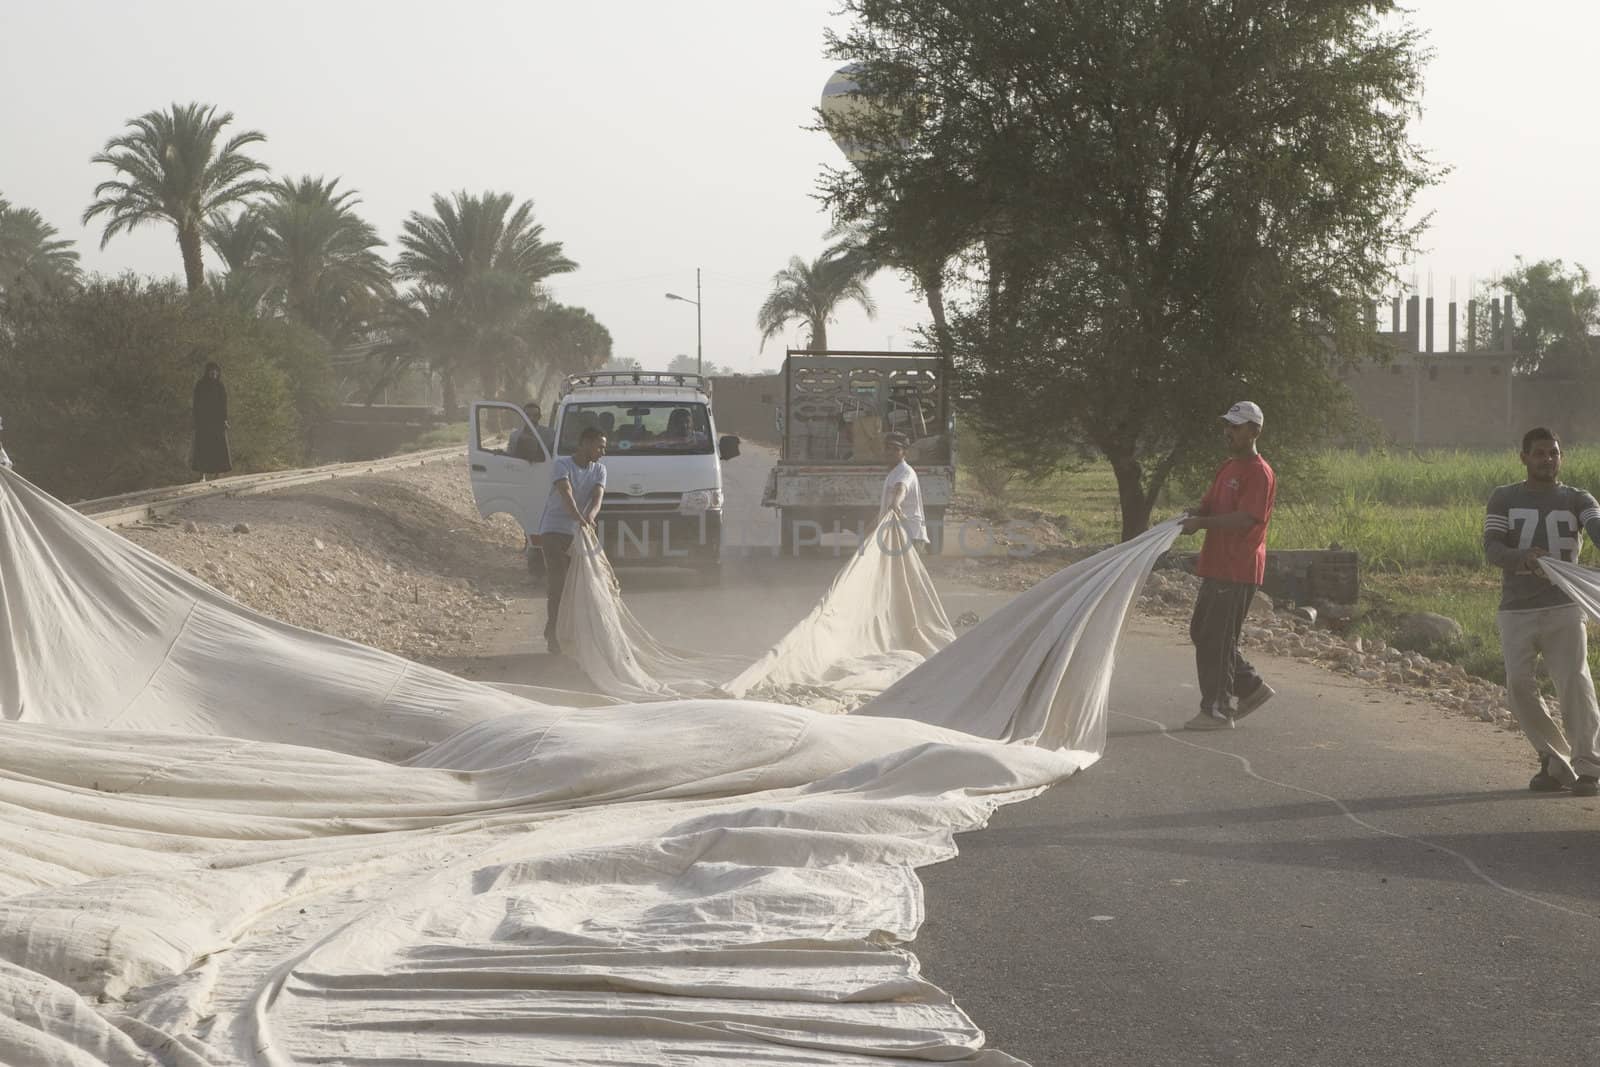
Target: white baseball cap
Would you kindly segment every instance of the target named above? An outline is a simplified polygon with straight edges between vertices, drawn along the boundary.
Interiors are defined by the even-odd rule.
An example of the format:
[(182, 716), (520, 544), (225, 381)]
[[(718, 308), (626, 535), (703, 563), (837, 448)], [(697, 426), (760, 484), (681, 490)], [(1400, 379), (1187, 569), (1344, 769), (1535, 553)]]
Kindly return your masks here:
[(1241, 401), (1232, 405), (1228, 411), (1220, 417), (1226, 421), (1236, 425), (1247, 423), (1253, 423), (1260, 427), (1264, 426), (1264, 420), (1261, 408), (1253, 402), (1247, 401)]

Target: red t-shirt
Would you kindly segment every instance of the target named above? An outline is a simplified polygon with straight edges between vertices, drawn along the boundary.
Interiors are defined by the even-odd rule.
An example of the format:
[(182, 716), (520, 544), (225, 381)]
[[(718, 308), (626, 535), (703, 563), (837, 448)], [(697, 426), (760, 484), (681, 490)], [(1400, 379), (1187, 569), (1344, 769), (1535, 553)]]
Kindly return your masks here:
[(1230, 458), (1220, 469), (1202, 502), (1204, 514), (1215, 516), (1244, 511), (1258, 519), (1251, 527), (1235, 530), (1207, 529), (1196, 570), (1201, 577), (1258, 585), (1263, 583), (1266, 557), (1265, 538), (1275, 497), (1275, 473), (1259, 454), (1244, 458)]

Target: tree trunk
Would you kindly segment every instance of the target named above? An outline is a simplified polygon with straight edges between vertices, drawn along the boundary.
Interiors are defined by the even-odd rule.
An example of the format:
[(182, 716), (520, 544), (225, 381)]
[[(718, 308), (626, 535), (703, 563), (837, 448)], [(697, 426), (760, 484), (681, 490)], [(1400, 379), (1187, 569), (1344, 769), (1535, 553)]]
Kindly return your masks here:
[(447, 421), (453, 422), (461, 419), (461, 412), (453, 372), (449, 370), (441, 370), (440, 375), (443, 407)]
[(198, 225), (187, 227), (180, 227), (178, 231), (178, 239), (184, 267), (187, 290), (191, 295), (201, 289), (205, 283), (202, 237)]
[(826, 323), (813, 320), (810, 324), (810, 335), (807, 348), (814, 350), (827, 350), (827, 341)]
[(1153, 495), (1147, 494), (1142, 482), (1143, 471), (1140, 463), (1131, 456), (1110, 457), (1117, 481), (1121, 522), (1121, 540), (1126, 541), (1146, 531), (1150, 524), (1150, 516), (1153, 505)]
[(942, 287), (942, 281), (937, 273), (923, 275), (920, 280), (924, 289), (934, 327), (935, 337), (946, 360), (946, 370), (951, 371), (953, 344), (946, 318)]

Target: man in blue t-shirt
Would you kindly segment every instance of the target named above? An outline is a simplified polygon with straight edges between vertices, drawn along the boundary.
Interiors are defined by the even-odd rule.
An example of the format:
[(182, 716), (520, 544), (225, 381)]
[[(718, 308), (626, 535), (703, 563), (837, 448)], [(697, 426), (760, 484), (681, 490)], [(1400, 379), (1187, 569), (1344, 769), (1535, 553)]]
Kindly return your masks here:
[[(1583, 532), (1600, 544), (1600, 506), (1589, 492), (1559, 482), (1562, 453), (1554, 432), (1540, 426), (1524, 435), (1521, 456), (1528, 478), (1495, 489), (1489, 499), (1482, 533), (1486, 562), (1502, 569), (1502, 593), (1497, 620), (1501, 636), (1509, 701), (1514, 716), (1539, 756), (1540, 768), (1528, 785), (1533, 791), (1554, 792), (1570, 786), (1573, 795), (1592, 797), (1600, 793), (1600, 711), (1587, 661), (1586, 626), (1582, 609), (1547, 579), (1534, 561), (1547, 554), (1568, 562), (1577, 561)], [(1541, 655), (1555, 687), (1563, 722), (1557, 725), (1539, 691), (1535, 668)]]
[(554, 465), (551, 490), (539, 526), (540, 539), (547, 570), (547, 621), (544, 633), (551, 654), (561, 653), (557, 632), (557, 623), (573, 542), (581, 527), (594, 528), (606, 485), (606, 469), (600, 461), (606, 452), (607, 438), (597, 426), (583, 429), (574, 455), (558, 457)]

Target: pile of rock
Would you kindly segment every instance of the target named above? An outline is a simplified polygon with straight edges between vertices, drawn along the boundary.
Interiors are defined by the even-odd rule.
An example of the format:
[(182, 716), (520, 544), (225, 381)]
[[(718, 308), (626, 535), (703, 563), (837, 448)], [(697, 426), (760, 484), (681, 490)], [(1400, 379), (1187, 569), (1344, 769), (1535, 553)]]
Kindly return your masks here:
[[(1343, 636), (1317, 623), (1304, 609), (1278, 610), (1266, 596), (1256, 597), (1242, 632), (1244, 647), (1310, 661), (1335, 671), (1464, 713), (1482, 721), (1514, 729), (1514, 721), (1508, 713), (1504, 686), (1469, 675), (1457, 664), (1432, 660), (1417, 651), (1403, 651), (1379, 640)], [(1147, 612), (1163, 615), (1188, 615), (1200, 585), (1200, 578), (1175, 569), (1153, 571), (1143, 591), (1141, 606)], [(1440, 616), (1415, 622), (1441, 631)]]
[(424, 661), (479, 654), (507, 623), (512, 594), (526, 586), (518, 529), (502, 516), (488, 523), (479, 518), (458, 465), (405, 469), (256, 496), (211, 498), (186, 507), (178, 517), (123, 528), (122, 534), (236, 600), (273, 618)]

